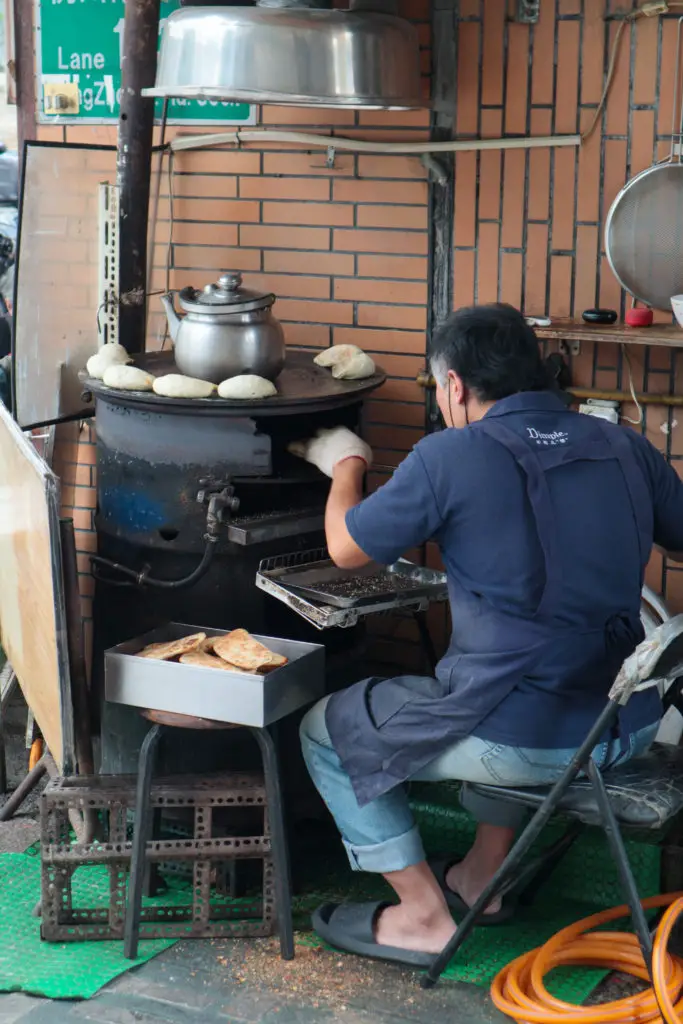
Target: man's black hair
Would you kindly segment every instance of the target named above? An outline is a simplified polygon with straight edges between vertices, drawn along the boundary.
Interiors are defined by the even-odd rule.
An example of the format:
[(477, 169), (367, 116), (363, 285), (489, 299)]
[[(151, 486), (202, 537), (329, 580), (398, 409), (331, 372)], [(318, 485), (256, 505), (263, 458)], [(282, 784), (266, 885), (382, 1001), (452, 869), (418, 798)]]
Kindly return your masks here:
[(519, 392), (543, 390), (552, 386), (535, 333), (518, 310), (507, 304), (492, 304), (458, 309), (434, 333), (430, 356), (433, 371), (440, 380), (452, 369), (462, 380), (466, 387), (481, 401), (495, 401)]

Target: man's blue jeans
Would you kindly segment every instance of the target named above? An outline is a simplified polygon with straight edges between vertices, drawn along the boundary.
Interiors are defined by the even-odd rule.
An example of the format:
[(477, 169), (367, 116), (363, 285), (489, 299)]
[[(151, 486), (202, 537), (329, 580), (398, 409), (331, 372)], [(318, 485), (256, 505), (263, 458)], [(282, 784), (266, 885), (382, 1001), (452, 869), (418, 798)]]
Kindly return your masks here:
[[(328, 698), (324, 698), (307, 713), (301, 724), (302, 749), (310, 775), (336, 822), (353, 869), (381, 873), (398, 871), (425, 860), (425, 854), (404, 787), (400, 786), (360, 808), (348, 778), (332, 745), (325, 723), (325, 708)], [(413, 777), (413, 781), (431, 781), (460, 780), (464, 782), (517, 786), (545, 785), (556, 781), (575, 753), (575, 749), (537, 750), (507, 746), (468, 736), (445, 751)], [(464, 784), (461, 795), (461, 803), (479, 822), (516, 828), (524, 821), (526, 810), (513, 804), (477, 796)], [(658, 727), (656, 723), (631, 736), (628, 750), (622, 752), (618, 740), (598, 744), (592, 756), (600, 768), (613, 767), (645, 752), (654, 740)]]

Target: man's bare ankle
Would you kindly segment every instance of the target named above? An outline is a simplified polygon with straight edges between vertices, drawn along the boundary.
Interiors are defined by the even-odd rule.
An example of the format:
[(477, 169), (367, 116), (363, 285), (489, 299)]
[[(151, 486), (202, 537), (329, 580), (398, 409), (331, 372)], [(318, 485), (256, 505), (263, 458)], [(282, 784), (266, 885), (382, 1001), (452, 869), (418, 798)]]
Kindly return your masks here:
[(403, 902), (398, 905), (401, 911), (401, 916), (410, 922), (412, 926), (421, 930), (428, 931), (450, 919), (450, 915), (443, 904), (436, 902)]

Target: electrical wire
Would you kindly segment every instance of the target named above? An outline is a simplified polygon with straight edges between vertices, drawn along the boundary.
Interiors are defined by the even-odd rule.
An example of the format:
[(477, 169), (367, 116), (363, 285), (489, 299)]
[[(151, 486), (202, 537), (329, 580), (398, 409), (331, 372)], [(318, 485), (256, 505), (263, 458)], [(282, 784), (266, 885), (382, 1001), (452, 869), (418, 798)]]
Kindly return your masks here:
[(582, 143), (586, 142), (594, 132), (604, 111), (611, 89), (618, 59), (622, 37), (626, 27), (638, 18), (639, 14), (637, 10), (626, 16), (619, 24), (614, 39), (609, 59), (608, 67), (602, 94), (592, 120), (588, 128), (581, 136)]
[(612, 86), (622, 39), (626, 27), (644, 17), (659, 17), (673, 10), (683, 8), (683, 0), (651, 0), (624, 15), (618, 26), (611, 48), (606, 76), (602, 94), (590, 125), (581, 135), (581, 142), (585, 143), (593, 134), (604, 111)]
[[(171, 290), (171, 273), (173, 258), (173, 237), (175, 220), (174, 201), (174, 180), (173, 176), (174, 172), (174, 154), (172, 149), (168, 149), (167, 177), (168, 185), (169, 219), (168, 237), (166, 253), (165, 274), (165, 293), (168, 294)], [(164, 350), (169, 337), (169, 328), (168, 319), (166, 317), (163, 337), (161, 342), (160, 349)]]
[(492, 983), (491, 996), (496, 1008), (520, 1024), (648, 1024), (683, 1024), (683, 959), (668, 952), (668, 944), (674, 925), (683, 912), (683, 892), (645, 898), (641, 903), (645, 910), (667, 907), (655, 934), (652, 964), (652, 986), (637, 994), (597, 1006), (583, 1006), (565, 1002), (551, 995), (545, 985), (545, 976), (557, 966), (592, 967), (624, 973), (645, 982), (651, 981), (636, 936), (627, 932), (591, 931), (605, 924), (631, 915), (629, 908), (624, 905), (592, 915), (559, 931), (543, 945), (516, 959), (501, 970)]
[(629, 382), (629, 390), (633, 401), (638, 411), (639, 416), (637, 420), (631, 418), (626, 416), (621, 417), (624, 421), (636, 426), (641, 426), (644, 421), (644, 412), (637, 395), (634, 384), (631, 360), (626, 346), (622, 343), (620, 347), (627, 366)]
[(173, 174), (174, 152), (170, 149), (168, 152), (168, 162), (167, 166), (168, 186), (169, 214), (169, 226), (165, 272), (165, 279), (166, 293), (170, 292), (170, 278), (172, 266), (173, 254), (173, 236), (175, 215), (174, 210), (174, 183)]

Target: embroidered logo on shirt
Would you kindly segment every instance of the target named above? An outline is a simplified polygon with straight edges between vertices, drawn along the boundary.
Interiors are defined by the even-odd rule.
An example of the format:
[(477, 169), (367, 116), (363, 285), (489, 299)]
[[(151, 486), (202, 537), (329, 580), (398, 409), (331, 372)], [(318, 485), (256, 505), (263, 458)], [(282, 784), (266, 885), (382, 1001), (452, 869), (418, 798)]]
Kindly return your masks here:
[(529, 439), (535, 441), (538, 446), (554, 446), (566, 444), (570, 436), (566, 432), (556, 431), (549, 433), (543, 433), (532, 427), (526, 427), (528, 433)]

